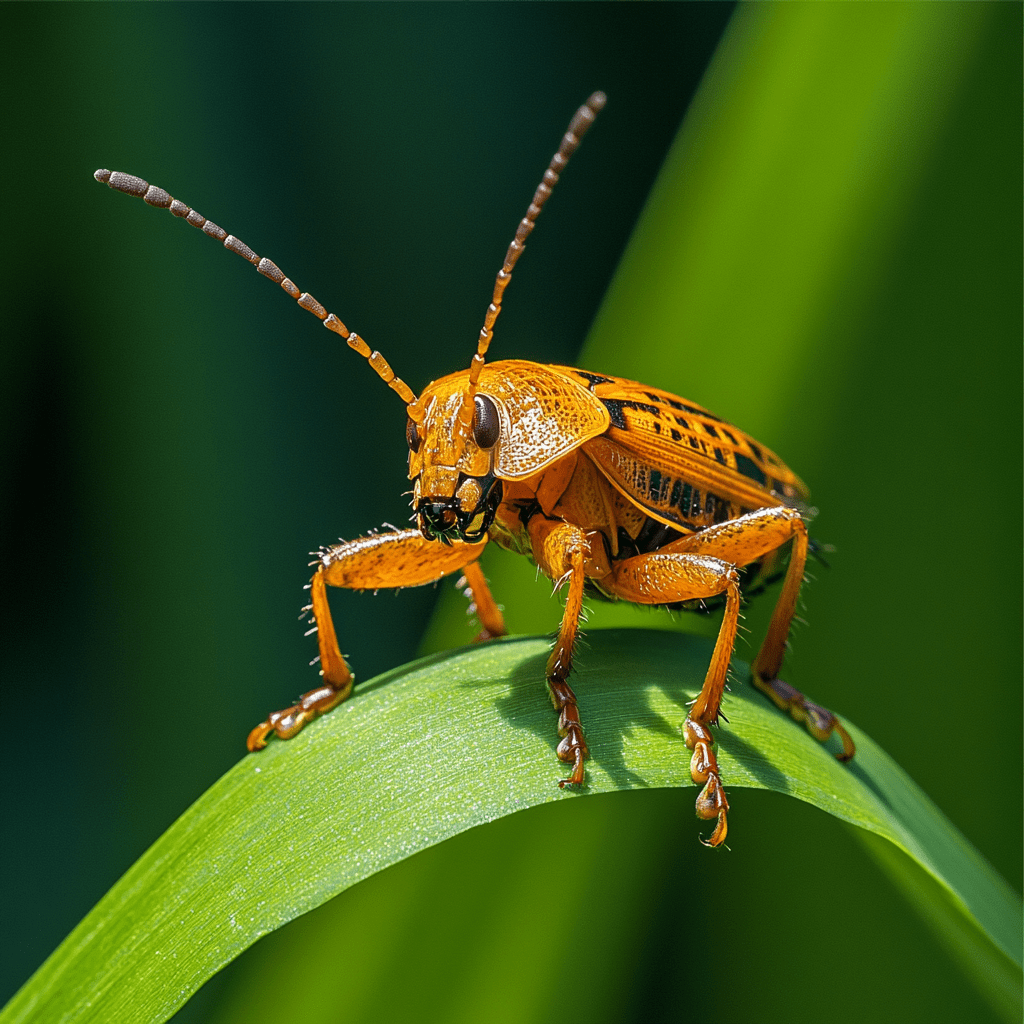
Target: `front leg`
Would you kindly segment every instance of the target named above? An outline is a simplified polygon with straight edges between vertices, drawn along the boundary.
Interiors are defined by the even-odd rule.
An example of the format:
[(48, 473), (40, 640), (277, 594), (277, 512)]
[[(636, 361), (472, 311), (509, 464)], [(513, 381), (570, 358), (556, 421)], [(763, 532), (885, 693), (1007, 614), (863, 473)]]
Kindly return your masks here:
[(320, 563), (311, 582), (311, 609), (317, 633), (323, 685), (302, 695), (297, 704), (272, 714), (250, 732), (246, 744), (250, 751), (262, 750), (272, 732), (282, 739), (291, 738), (317, 716), (334, 707), (350, 695), (354, 679), (339, 647), (327, 599), (326, 586), (372, 590), (418, 586), (434, 582), (473, 563), (487, 544), (442, 543), (424, 538), (418, 530), (407, 530), (373, 534), (324, 549), (319, 554)]

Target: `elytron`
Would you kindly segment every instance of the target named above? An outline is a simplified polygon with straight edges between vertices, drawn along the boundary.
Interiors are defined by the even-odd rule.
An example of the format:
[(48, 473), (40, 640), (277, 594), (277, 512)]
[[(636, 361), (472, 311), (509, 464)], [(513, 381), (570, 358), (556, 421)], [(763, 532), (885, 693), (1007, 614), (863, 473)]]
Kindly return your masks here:
[(276, 265), (163, 190), (131, 175), (98, 169), (95, 179), (188, 221), (251, 263), (346, 341), (405, 403), (415, 529), (383, 531), (321, 549), (311, 583), (311, 611), (317, 630), (322, 684), (254, 728), (246, 741), (251, 752), (263, 748), (272, 734), (285, 740), (349, 696), (355, 681), (339, 647), (327, 600), (326, 586), (372, 590), (423, 585), (460, 572), (487, 639), (505, 634), (505, 624), (478, 562), (488, 542), (527, 557), (567, 595), (561, 625), (546, 667), (547, 688), (558, 716), (558, 758), (572, 767), (561, 785), (582, 786), (589, 753), (576, 697), (569, 683), (584, 594), (647, 605), (686, 607), (716, 601), (724, 606), (723, 619), (703, 685), (682, 726), (693, 780), (701, 788), (695, 804), (698, 818), (716, 821), (707, 845), (718, 846), (726, 839), (729, 806), (713, 744), (737, 630), (742, 586), (749, 592), (780, 573), (789, 549), (780, 596), (750, 673), (754, 684), (822, 741), (836, 731), (842, 740), (841, 761), (854, 756), (854, 744), (836, 717), (778, 678), (808, 554), (805, 485), (772, 451), (702, 407), (652, 386), (580, 369), (515, 360), (485, 362), (506, 286), (544, 205), (584, 134), (606, 102), (598, 91), (575, 114), (508, 248), (469, 368), (430, 383), (418, 397), (395, 373), (381, 354), (285, 276)]

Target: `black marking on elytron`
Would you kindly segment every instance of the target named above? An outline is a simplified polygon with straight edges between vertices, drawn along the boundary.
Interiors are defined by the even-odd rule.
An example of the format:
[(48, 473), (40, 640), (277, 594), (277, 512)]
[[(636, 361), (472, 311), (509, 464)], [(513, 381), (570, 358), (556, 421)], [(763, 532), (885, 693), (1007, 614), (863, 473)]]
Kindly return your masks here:
[(682, 440), (682, 434), (677, 430), (671, 427), (671, 437), (673, 441), (678, 442)]
[(691, 429), (689, 422), (684, 418), (680, 416), (675, 416), (674, 418), (677, 424), (687, 431), (690, 431)]
[(765, 462), (764, 457), (762, 452), (758, 445), (752, 441), (748, 441), (748, 445), (757, 462)]
[(714, 426), (710, 424), (705, 424), (704, 429), (709, 435), (715, 438), (719, 438), (720, 435)]
[(723, 465), (727, 465), (727, 461), (724, 453), (720, 447), (714, 447), (713, 451), (715, 459), (717, 462)]
[(627, 430), (627, 424), (622, 409), (621, 403), (610, 400), (602, 400), (608, 411), (612, 425), (620, 429)]
[(652, 469), (648, 487), (649, 498), (655, 505), (661, 505), (666, 504), (671, 485), (671, 477), (665, 476), (658, 471)]
[(656, 502), (660, 501), (660, 496), (662, 479), (662, 475), (660, 471), (652, 469), (649, 478), (649, 494), (652, 501)]
[(689, 445), (694, 449), (699, 451), (703, 451), (703, 446), (699, 440), (699, 439), (691, 435), (688, 439)]
[(588, 381), (588, 390), (593, 391), (598, 384), (613, 383), (610, 378), (580, 370), (572, 371), (578, 376)]
[(723, 427), (719, 428), (726, 438), (734, 446), (738, 446), (739, 443), (733, 434), (728, 430)]
[(660, 422), (656, 420), (653, 424), (654, 430), (655, 433), (660, 435), (662, 430)]
[(739, 452), (735, 452), (736, 467), (737, 471), (759, 484), (762, 488), (767, 486), (767, 479), (763, 471), (755, 462)]
[(630, 408), (645, 412), (657, 418), (661, 416), (662, 411), (658, 406), (634, 401), (623, 401), (622, 404), (624, 408)]
[[(702, 530), (712, 523), (723, 523), (752, 510), (745, 508), (741, 510), (728, 499), (712, 492), (699, 490), (684, 478), (674, 478), (657, 469), (646, 467), (640, 467), (631, 485), (641, 501), (646, 502), (654, 513), (672, 520), (671, 529), (686, 532)], [(620, 546), (625, 545), (627, 551), (633, 550), (620, 534), (619, 540)], [(615, 557), (628, 557), (621, 554)]]
[(600, 399), (608, 410), (613, 424), (620, 429), (628, 429), (623, 410), (627, 408), (645, 412), (656, 418), (661, 417), (661, 411), (657, 406), (629, 400), (613, 399)]

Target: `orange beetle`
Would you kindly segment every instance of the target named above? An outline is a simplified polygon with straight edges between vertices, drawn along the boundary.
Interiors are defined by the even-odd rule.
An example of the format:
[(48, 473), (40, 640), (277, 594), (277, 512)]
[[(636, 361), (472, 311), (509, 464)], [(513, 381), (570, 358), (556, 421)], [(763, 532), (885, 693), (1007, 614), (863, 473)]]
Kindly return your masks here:
[(785, 546), (791, 545), (784, 583), (763, 644), (751, 667), (753, 683), (822, 741), (837, 731), (846, 761), (855, 753), (851, 738), (836, 717), (778, 678), (810, 546), (803, 516), (808, 489), (770, 450), (700, 406), (647, 385), (572, 368), (511, 360), (485, 363), (507, 283), (536, 220), (569, 158), (606, 100), (598, 91), (576, 112), (507, 251), (469, 369), (429, 384), (418, 398), (370, 346), (307, 293), (302, 293), (273, 263), (156, 186), (125, 173), (97, 170), (96, 179), (185, 219), (251, 262), (358, 352), (406, 404), (415, 529), (377, 533), (322, 549), (311, 584), (311, 611), (316, 623), (323, 684), (252, 729), (247, 742), (251, 752), (263, 748), (271, 734), (286, 739), (349, 696), (355, 679), (340, 652), (326, 596), (326, 586), (373, 590), (429, 584), (460, 570), (483, 627), (479, 639), (503, 635), (506, 627), (477, 561), (488, 541), (529, 558), (567, 594), (561, 625), (545, 674), (558, 719), (558, 757), (573, 767), (559, 785), (583, 785), (588, 751), (575, 695), (568, 682), (584, 595), (676, 608), (724, 602), (723, 620), (703, 686), (683, 725), (692, 779), (702, 788), (695, 804), (698, 817), (717, 821), (707, 844), (718, 847), (726, 838), (728, 804), (716, 758), (711, 727), (717, 724), (738, 622), (742, 585), (749, 595), (777, 573)]

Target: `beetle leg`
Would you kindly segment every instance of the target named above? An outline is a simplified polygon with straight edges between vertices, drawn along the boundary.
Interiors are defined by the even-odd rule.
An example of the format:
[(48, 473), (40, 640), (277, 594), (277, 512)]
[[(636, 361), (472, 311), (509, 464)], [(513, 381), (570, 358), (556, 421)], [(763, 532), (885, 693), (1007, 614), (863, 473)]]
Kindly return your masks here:
[(783, 587), (775, 607), (765, 638), (752, 666), (752, 672), (763, 679), (774, 680), (777, 676), (783, 661), (790, 628), (803, 578), (808, 549), (808, 538), (806, 528), (801, 519), (795, 517), (792, 521), (793, 545)]
[(752, 668), (752, 681), (756, 687), (766, 694), (781, 710), (788, 711), (795, 720), (803, 723), (814, 738), (823, 742), (829, 739), (834, 730), (839, 736), (843, 745), (843, 751), (836, 755), (837, 759), (844, 762), (849, 760), (855, 755), (856, 749), (851, 736), (831, 711), (808, 700), (803, 693), (781, 679), (764, 680)]
[(670, 544), (661, 551), (708, 552), (742, 567), (763, 557), (792, 540), (793, 546), (783, 588), (778, 600), (763, 644), (751, 667), (752, 682), (781, 709), (790, 713), (795, 720), (804, 722), (814, 738), (825, 741), (835, 730), (843, 742), (843, 752), (836, 757), (843, 761), (854, 757), (855, 747), (849, 734), (830, 711), (807, 700), (802, 693), (778, 678), (803, 576), (809, 544), (806, 528), (798, 511), (782, 506), (758, 510), (736, 519), (712, 526)]
[(796, 721), (804, 722), (810, 734), (820, 741), (826, 741), (833, 731), (839, 733), (844, 750), (836, 757), (841, 761), (851, 760), (855, 753), (855, 746), (851, 737), (832, 712), (807, 700), (801, 692), (778, 678), (804, 572), (808, 549), (808, 539), (806, 528), (801, 520), (793, 519), (793, 546), (782, 591), (776, 604), (765, 639), (751, 667), (751, 681), (781, 709), (789, 712)]
[(321, 674), (325, 684), (302, 695), (296, 705), (273, 713), (251, 731), (247, 739), (247, 748), (251, 751), (262, 750), (272, 732), (282, 739), (290, 739), (316, 717), (340, 703), (350, 695), (354, 679), (340, 651), (327, 601), (323, 566), (314, 575), (311, 585), (311, 609), (317, 628), (318, 645), (320, 650)]
[(716, 825), (705, 845), (718, 846), (726, 839), (728, 804), (713, 746), (715, 741), (710, 727), (717, 723), (738, 624), (740, 601), (739, 576), (735, 566), (717, 557), (663, 549), (659, 551), (624, 559), (614, 566), (612, 586), (616, 595), (639, 604), (665, 604), (726, 594), (725, 613), (702, 689), (691, 707), (683, 726), (684, 741), (693, 752), (690, 763), (691, 779), (702, 788), (696, 800), (696, 815), (705, 820), (716, 819)]
[(303, 695), (295, 706), (273, 713), (251, 731), (246, 744), (250, 752), (262, 749), (272, 733), (283, 739), (291, 738), (317, 716), (337, 705), (350, 695), (354, 679), (339, 647), (327, 598), (326, 585), (355, 589), (400, 588), (427, 584), (462, 569), (477, 558), (486, 544), (445, 544), (424, 538), (417, 529), (374, 534), (327, 548), (319, 553), (320, 563), (311, 581), (311, 610), (316, 625), (323, 685)]
[(494, 600), (483, 572), (478, 561), (473, 561), (464, 567), (463, 574), (458, 585), (462, 587), (471, 602), (469, 611), (476, 614), (481, 625), (481, 629), (475, 640), (482, 641), (496, 637), (505, 636), (507, 632), (501, 610)]
[(576, 696), (566, 680), (571, 672), (574, 646), (578, 635), (585, 581), (584, 562), (588, 548), (585, 531), (568, 523), (544, 519), (539, 516), (530, 521), (530, 532), (533, 552), (539, 566), (559, 586), (568, 583), (566, 602), (557, 639), (546, 666), (547, 685), (554, 708), (559, 713), (558, 732), (562, 738), (556, 750), (559, 759), (573, 766), (569, 777), (559, 782), (559, 787), (583, 785), (585, 777), (584, 762), (589, 753), (580, 719)]

